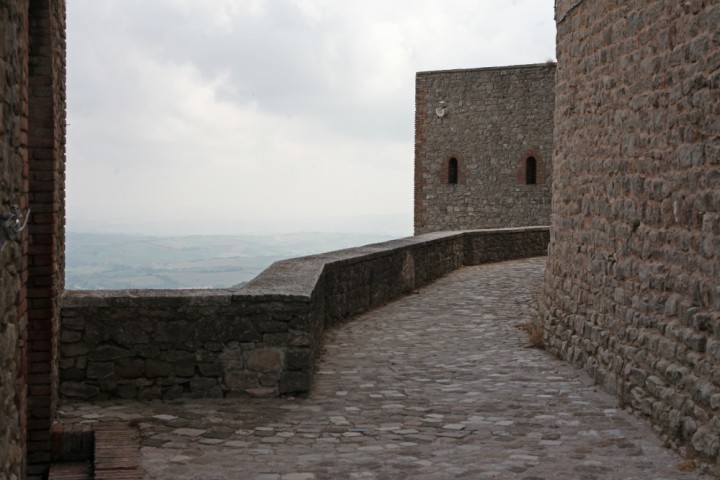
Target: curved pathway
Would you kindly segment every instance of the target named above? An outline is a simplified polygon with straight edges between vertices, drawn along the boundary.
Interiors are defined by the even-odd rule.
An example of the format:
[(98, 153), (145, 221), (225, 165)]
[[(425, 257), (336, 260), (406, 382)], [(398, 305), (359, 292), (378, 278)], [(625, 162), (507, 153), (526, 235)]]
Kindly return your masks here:
[(542, 282), (544, 257), (464, 268), (409, 296), (358, 317), (328, 333), (313, 392), (308, 399), (257, 399), (187, 400), (165, 403), (122, 402), (61, 407), (63, 422), (129, 420), (139, 426), (143, 438), (142, 461), (149, 478), (293, 480), (350, 479), (637, 479), (682, 479), (705, 478), (696, 472), (680, 472), (681, 458), (662, 446), (648, 424), (617, 407), (616, 399), (597, 390), (583, 373), (541, 351), (523, 347), (527, 335), (516, 327), (530, 318), (530, 288)]

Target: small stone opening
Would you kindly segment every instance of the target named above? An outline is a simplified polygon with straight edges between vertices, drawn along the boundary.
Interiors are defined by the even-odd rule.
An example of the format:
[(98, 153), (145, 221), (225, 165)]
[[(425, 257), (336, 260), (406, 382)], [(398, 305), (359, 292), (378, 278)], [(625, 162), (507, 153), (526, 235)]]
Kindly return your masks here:
[(449, 159), (448, 166), (448, 184), (458, 184), (458, 161), (455, 157)]
[(525, 185), (535, 185), (537, 182), (537, 163), (534, 157), (531, 156), (526, 159), (525, 166)]

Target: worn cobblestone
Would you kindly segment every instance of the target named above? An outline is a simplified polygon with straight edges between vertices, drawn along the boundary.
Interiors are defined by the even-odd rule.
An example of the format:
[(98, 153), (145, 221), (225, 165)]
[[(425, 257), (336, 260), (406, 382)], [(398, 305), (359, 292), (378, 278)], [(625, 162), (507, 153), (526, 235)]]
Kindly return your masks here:
[(614, 398), (598, 390), (583, 373), (540, 350), (524, 348), (525, 334), (515, 327), (530, 318), (531, 289), (542, 281), (544, 257), (464, 268), (411, 295), (363, 315), (328, 332), (316, 382), (309, 398), (282, 398), (186, 399), (168, 402), (114, 402), (64, 405), (58, 413), (65, 423), (127, 420), (139, 426), (142, 436), (142, 461), (149, 478), (225, 479), (230, 478), (277, 479), (438, 479), (442, 478), (507, 479), (706, 479), (698, 472), (680, 472), (677, 467), (684, 461), (677, 453), (664, 448), (647, 423), (620, 408)]

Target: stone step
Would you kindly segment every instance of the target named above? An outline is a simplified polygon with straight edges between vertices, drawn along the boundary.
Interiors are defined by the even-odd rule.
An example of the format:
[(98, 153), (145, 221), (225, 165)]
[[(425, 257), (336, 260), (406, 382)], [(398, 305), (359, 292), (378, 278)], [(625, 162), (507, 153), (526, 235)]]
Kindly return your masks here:
[(74, 462), (72, 463), (60, 463), (51, 465), (48, 478), (50, 480), (92, 480), (91, 471), (91, 466), (89, 462)]

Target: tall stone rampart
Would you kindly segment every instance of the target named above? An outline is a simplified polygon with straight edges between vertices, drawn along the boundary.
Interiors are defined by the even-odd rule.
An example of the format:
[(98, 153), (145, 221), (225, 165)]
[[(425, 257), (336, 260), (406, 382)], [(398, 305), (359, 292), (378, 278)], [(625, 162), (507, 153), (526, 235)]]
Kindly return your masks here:
[(552, 181), (552, 157), (555, 65), (545, 64), (458, 70), (421, 72), (416, 75), (415, 148), (415, 233), (482, 228), (511, 227), (548, 224), (550, 216), (550, 188)]
[[(0, 230), (0, 243), (4, 243), (0, 252), (0, 478), (22, 478), (25, 453), (26, 397), (24, 355), (23, 346), (26, 342), (27, 318), (23, 278), (27, 271), (25, 256), (27, 251), (27, 239), (25, 231), (21, 236), (9, 238)], [(0, 213), (9, 213), (12, 206), (27, 208), (27, 144), (27, 85), (28, 71), (27, 64), (28, 46), (25, 40), (28, 18), (27, 1), (11, 0), (0, 3)]]
[(324, 329), (412, 291), (462, 266), (546, 254), (548, 227), (530, 227), (519, 229), (435, 233), (318, 255), (277, 262), (241, 290), (188, 290), (74, 291), (66, 293), (63, 306), (60, 357), (61, 395), (72, 398), (93, 399), (112, 398), (169, 399), (182, 396), (215, 397), (254, 394), (274, 395), (308, 391), (311, 385), (314, 363), (319, 354)]
[(587, 370), (599, 384), (661, 428), (668, 441), (678, 441), (711, 460), (718, 459), (720, 444), (720, 41), (720, 4), (714, 1), (557, 1), (557, 56), (553, 209), (548, 265), (541, 311), (546, 323), (546, 344), (558, 355)]

